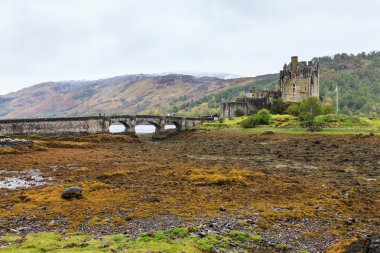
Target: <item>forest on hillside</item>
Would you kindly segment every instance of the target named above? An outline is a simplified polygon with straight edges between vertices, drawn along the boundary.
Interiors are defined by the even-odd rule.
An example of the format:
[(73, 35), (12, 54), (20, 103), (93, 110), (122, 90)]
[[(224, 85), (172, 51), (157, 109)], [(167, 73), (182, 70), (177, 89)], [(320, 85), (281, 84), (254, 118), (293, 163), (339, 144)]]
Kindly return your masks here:
[(323, 97), (333, 100), (336, 105), (336, 94), (335, 90), (338, 86), (339, 102), (339, 112), (349, 115), (363, 115), (375, 117), (380, 117), (380, 52), (374, 51), (370, 53), (361, 53), (356, 55), (343, 53), (334, 55), (333, 57), (323, 57), (319, 58), (321, 68), (320, 93)]
[[(336, 106), (336, 89), (338, 86), (339, 104), (339, 113), (350, 115), (355, 115), (375, 117), (380, 117), (380, 52), (373, 51), (369, 53), (361, 53), (356, 55), (343, 53), (332, 56), (326, 56), (312, 59), (320, 62), (320, 95), (327, 101), (332, 101)], [(151, 109), (147, 112), (153, 114), (175, 114), (181, 116), (190, 116), (209, 115), (218, 113), (221, 102), (235, 101), (236, 98), (244, 96), (253, 85), (259, 89), (274, 89), (278, 77), (277, 73), (265, 76), (261, 79), (241, 87), (233, 87), (217, 93), (209, 94), (199, 100), (191, 101), (185, 96), (177, 98), (170, 102), (169, 106)]]

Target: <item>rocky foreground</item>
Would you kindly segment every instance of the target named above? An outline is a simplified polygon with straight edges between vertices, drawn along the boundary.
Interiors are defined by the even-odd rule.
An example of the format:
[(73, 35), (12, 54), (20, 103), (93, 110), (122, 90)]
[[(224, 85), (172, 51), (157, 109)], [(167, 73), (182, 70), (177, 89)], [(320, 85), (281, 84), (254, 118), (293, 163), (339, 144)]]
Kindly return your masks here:
[[(380, 136), (289, 135), (209, 132), (198, 131), (183, 133), (156, 141), (144, 141), (132, 136), (108, 135), (49, 137), (30, 137), (25, 145), (0, 148), (0, 235), (26, 235), (32, 232), (56, 231), (62, 234), (74, 231), (99, 236), (121, 233), (132, 240), (139, 237), (145, 232), (152, 236), (159, 231), (165, 231), (164, 236), (171, 236), (170, 231), (182, 227), (190, 237), (205, 238), (216, 234), (229, 244), (219, 244), (207, 249), (196, 246), (197, 252), (231, 252), (235, 250), (250, 252), (345, 252), (379, 252), (372, 251), (380, 232)], [(82, 190), (71, 198), (62, 197), (65, 189), (75, 186)], [(236, 240), (233, 233), (242, 233), (252, 239), (242, 241)], [(24, 184), (5, 184), (11, 180), (27, 182)], [(133, 247), (128, 244), (119, 251)]]

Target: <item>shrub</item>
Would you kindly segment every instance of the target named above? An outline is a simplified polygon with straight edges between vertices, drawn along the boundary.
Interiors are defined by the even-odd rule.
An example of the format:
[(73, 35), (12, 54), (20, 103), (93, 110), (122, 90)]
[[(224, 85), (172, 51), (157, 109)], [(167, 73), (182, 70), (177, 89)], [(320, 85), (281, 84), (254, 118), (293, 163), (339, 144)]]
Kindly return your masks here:
[(235, 117), (240, 117), (245, 115), (245, 113), (242, 109), (238, 108), (237, 110), (236, 108), (234, 115), (235, 113)]
[(254, 127), (258, 125), (267, 125), (271, 123), (272, 121), (271, 115), (269, 111), (266, 109), (262, 109), (255, 114), (249, 117), (241, 123), (243, 128), (250, 128)]
[(276, 114), (282, 114), (286, 111), (288, 106), (287, 105), (282, 99), (283, 98), (276, 98), (278, 99), (273, 99), (272, 104), (270, 109), (271, 113)]
[(287, 108), (286, 113), (294, 116), (298, 116), (299, 112), (299, 107), (298, 103), (293, 103)]
[(267, 125), (271, 123), (272, 121), (271, 115), (269, 111), (267, 109), (263, 109), (259, 111), (258, 111), (256, 115), (258, 118), (259, 124), (262, 125)]

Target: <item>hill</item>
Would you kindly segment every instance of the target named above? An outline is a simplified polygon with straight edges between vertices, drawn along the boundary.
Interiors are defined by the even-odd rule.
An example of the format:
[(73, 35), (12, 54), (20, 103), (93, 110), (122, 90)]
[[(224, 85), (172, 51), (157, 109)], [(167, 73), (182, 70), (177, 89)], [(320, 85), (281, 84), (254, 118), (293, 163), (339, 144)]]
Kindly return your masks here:
[(179, 100), (191, 101), (199, 99), (210, 93), (222, 91), (231, 87), (238, 87), (243, 86), (261, 78), (244, 78), (230, 79), (226, 80), (214, 77), (196, 77), (188, 75), (168, 75), (162, 76), (140, 75), (128, 75), (93, 81), (78, 81), (48, 82), (32, 86), (4, 96), (0, 96), (0, 118), (42, 117), (67, 116), (110, 114), (116, 113), (121, 114), (133, 114), (150, 113), (149, 108), (157, 108), (164, 105), (168, 105), (174, 101)]
[[(127, 75), (93, 81), (75, 81), (53, 82), (38, 84), (4, 96), (0, 96), (0, 118), (42, 117), (92, 115), (103, 114), (156, 114), (165, 115), (174, 113), (180, 116), (193, 116), (217, 113), (220, 103), (226, 101), (233, 101), (238, 97), (244, 96), (252, 86), (262, 89), (273, 89), (278, 77), (277, 73), (255, 77), (224, 79), (216, 77), (197, 77), (189, 75), (168, 74), (163, 76), (147, 75)], [(312, 59), (319, 60), (321, 69), (320, 76), (320, 94), (327, 100), (331, 100), (335, 104), (336, 95), (335, 88), (339, 86), (339, 112), (349, 115), (361, 115), (380, 117), (380, 52), (374, 52), (368, 53), (361, 53), (356, 55), (344, 53)]]

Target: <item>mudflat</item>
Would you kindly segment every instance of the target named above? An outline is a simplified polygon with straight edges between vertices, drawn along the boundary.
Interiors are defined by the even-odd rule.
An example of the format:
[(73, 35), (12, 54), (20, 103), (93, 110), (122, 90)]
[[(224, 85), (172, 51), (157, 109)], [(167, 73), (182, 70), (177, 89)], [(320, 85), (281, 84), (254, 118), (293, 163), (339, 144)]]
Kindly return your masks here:
[[(42, 231), (77, 231), (94, 234), (124, 233), (134, 238), (143, 232), (156, 232), (178, 227), (192, 227), (217, 233), (225, 229), (248, 231), (260, 235), (268, 245), (285, 244), (294, 250), (307, 249), (311, 252), (321, 252), (341, 241), (345, 242), (380, 232), (380, 137), (368, 135), (328, 135), (314, 134), (294, 135), (265, 133), (259, 134), (235, 132), (188, 131), (154, 141), (126, 135), (48, 136), (37, 136), (21, 137), (34, 142), (24, 145), (0, 148), (0, 233), (26, 233)], [(83, 189), (82, 197), (68, 200), (61, 197), (64, 188), (78, 186)]]

